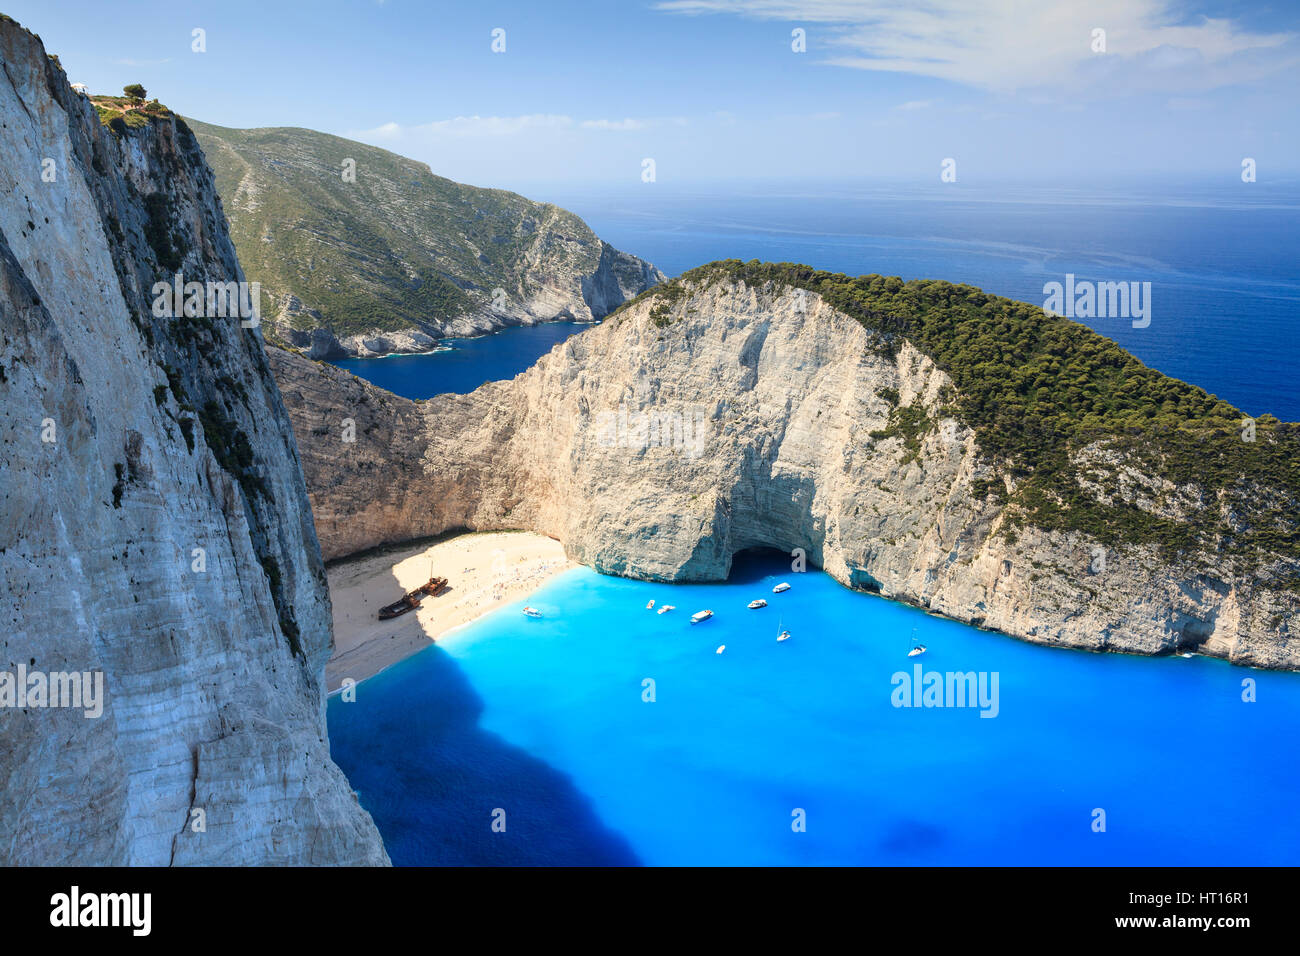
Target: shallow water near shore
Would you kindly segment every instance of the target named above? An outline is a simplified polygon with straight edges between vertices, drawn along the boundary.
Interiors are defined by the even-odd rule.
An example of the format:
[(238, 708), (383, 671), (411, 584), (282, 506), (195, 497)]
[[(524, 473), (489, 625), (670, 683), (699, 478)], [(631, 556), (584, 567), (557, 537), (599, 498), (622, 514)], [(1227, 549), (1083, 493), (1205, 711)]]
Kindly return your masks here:
[[(435, 645), (358, 685), (356, 702), (328, 701), (332, 753), (375, 820), (395, 865), (464, 863), (1209, 865), (1300, 863), (1300, 817), (1290, 811), (1300, 787), (1300, 766), (1289, 756), (1300, 719), (1300, 675), (1240, 668), (1216, 660), (1100, 655), (1034, 646), (844, 588), (818, 570), (794, 575), (782, 555), (741, 555), (727, 584), (665, 586), (602, 576), (583, 568), (564, 573), (527, 599), (544, 617), (528, 619), (519, 602), (471, 625), (445, 648)], [(894, 675), (919, 665), (925, 673), (969, 672), (997, 678), (996, 717), (980, 717), (980, 707), (896, 707)], [(663, 616), (644, 607), (651, 598), (677, 607)], [(1255, 681), (1257, 703), (1242, 702), (1245, 679)], [(691, 626), (688, 615), (707, 607), (714, 619)], [(915, 639), (929, 648), (917, 659), (906, 656)], [(1105, 832), (1093, 831), (1098, 809), (1105, 812)], [(757, 596), (769, 601), (761, 611), (745, 608)], [(647, 679), (654, 680), (654, 702), (644, 701)], [(793, 585), (784, 595), (770, 592), (783, 579)], [(807, 832), (794, 831), (801, 810)], [(793, 638), (776, 643), (779, 627)]]

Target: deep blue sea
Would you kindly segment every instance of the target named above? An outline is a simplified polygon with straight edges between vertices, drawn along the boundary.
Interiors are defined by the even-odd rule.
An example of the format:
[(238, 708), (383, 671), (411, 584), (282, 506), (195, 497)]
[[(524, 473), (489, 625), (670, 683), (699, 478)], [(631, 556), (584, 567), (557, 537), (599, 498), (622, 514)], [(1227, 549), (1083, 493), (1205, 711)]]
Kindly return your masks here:
[[(1246, 669), (1203, 658), (1149, 659), (1044, 648), (926, 615), (922, 611), (843, 588), (822, 572), (791, 573), (781, 555), (742, 555), (727, 584), (672, 586), (602, 576), (583, 568), (567, 572), (528, 599), (545, 616), (534, 621), (513, 604), (359, 685), (355, 703), (332, 697), (328, 709), (332, 753), (374, 817), (394, 864), (900, 864), (1151, 865), (1300, 863), (1300, 816), (1290, 811), (1300, 790), (1300, 765), (1290, 757), (1300, 724), (1300, 675)], [(997, 677), (996, 717), (980, 717), (980, 707), (894, 707), (894, 675), (919, 665), (923, 673), (972, 672)], [(651, 598), (677, 607), (663, 616), (644, 607)], [(688, 615), (707, 607), (715, 618), (692, 626)], [(1255, 681), (1256, 703), (1242, 701), (1244, 680)], [(918, 659), (906, 656), (915, 641), (929, 648)], [(504, 811), (505, 833), (491, 828), (497, 810)], [(769, 607), (748, 611), (747, 601), (762, 596)], [(770, 592), (783, 579), (794, 586), (782, 596)], [(647, 678), (654, 681), (654, 702), (644, 700)], [(1104, 810), (1105, 832), (1093, 829)]]
[(510, 379), (529, 367), (556, 344), (589, 327), (590, 323), (559, 322), (512, 328), (490, 335), (467, 338), (450, 338), (442, 340), (443, 349), (433, 353), (414, 355), (394, 355), (380, 358), (335, 360), (334, 364), (392, 392), (414, 400), (445, 393), (468, 394), (487, 381)]
[[(1141, 182), (1122, 185), (1033, 186), (818, 184), (723, 185), (686, 191), (661, 182), (618, 191), (558, 191), (533, 195), (573, 210), (610, 244), (652, 261), (670, 275), (721, 257), (801, 262), (831, 271), (946, 279), (1039, 305), (1044, 303), (1043, 285), (1071, 273), (1081, 280), (1151, 282), (1151, 325), (1136, 330), (1129, 319), (1081, 319), (1156, 369), (1209, 390), (1253, 415), (1270, 412), (1290, 421), (1300, 420), (1300, 186), (1230, 181), (1224, 184)], [(473, 389), (486, 378), (511, 378), (555, 343), (535, 330), (511, 330), (483, 340), (452, 342), (458, 351), (405, 359), (340, 362), (358, 375), (412, 398)]]

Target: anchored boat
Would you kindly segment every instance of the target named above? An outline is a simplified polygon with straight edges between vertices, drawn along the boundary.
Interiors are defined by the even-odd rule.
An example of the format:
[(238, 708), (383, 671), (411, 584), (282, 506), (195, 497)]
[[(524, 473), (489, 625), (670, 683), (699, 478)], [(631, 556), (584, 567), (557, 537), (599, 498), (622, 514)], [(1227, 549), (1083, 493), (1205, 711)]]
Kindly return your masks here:
[(783, 582), (773, 587), (773, 593), (781, 593), (789, 590), (792, 586), (787, 582)]
[(713, 616), (712, 610), (705, 609), (692, 615), (690, 619), (692, 624), (696, 624), (706, 620)]
[(750, 609), (758, 609), (766, 607), (767, 603), (765, 599), (757, 599), (748, 603), (747, 607)]

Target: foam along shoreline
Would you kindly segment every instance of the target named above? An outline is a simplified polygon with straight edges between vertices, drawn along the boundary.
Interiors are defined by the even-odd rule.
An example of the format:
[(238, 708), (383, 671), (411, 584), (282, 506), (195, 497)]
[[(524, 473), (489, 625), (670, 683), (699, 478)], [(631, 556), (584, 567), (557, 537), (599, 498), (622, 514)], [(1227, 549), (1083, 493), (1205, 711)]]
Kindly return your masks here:
[[(361, 681), (421, 650), (451, 632), (507, 604), (526, 597), (556, 575), (577, 565), (566, 557), (559, 541), (531, 532), (467, 533), (429, 545), (393, 550), (336, 564), (327, 571), (333, 614), (335, 650), (326, 668), (327, 692), (336, 693), (345, 678)], [(381, 622), (377, 610), (428, 580), (431, 575), (448, 578), (448, 590), (436, 597), (425, 597), (419, 607), (399, 617)]]
[(427, 349), (408, 351), (396, 351), (366, 356), (346, 356), (350, 359), (382, 360), (396, 357), (433, 355), (456, 350), (452, 345), (436, 345)]

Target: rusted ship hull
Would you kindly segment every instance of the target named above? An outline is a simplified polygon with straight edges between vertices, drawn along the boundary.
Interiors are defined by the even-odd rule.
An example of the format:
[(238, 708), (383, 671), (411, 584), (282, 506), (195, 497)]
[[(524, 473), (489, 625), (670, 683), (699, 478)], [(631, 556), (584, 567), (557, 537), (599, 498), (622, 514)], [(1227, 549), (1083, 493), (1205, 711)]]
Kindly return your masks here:
[(437, 596), (447, 587), (447, 578), (431, 578), (426, 584), (408, 593), (397, 601), (380, 609), (378, 613), (379, 619), (383, 620), (392, 619), (418, 607), (424, 596)]

